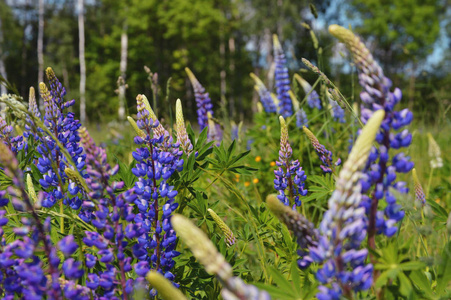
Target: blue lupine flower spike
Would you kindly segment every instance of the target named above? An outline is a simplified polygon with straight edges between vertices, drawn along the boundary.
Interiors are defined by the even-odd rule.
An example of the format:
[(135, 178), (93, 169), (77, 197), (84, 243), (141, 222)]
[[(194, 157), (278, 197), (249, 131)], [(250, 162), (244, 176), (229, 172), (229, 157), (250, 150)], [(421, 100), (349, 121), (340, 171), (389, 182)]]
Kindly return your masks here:
[(316, 273), (316, 277), (322, 285), (319, 289), (318, 299), (326, 299), (339, 300), (341, 295), (351, 299), (353, 291), (367, 290), (371, 287), (373, 266), (365, 263), (368, 252), (366, 248), (360, 249), (362, 243), (366, 237), (367, 229), (367, 218), (365, 214), (365, 208), (361, 206), (362, 194), (360, 179), (369, 156), (371, 148), (384, 116), (384, 110), (375, 112), (362, 131), (340, 173), (336, 182), (336, 188), (328, 202), (328, 209), (325, 213), (320, 224), (320, 236), (317, 246), (310, 246), (308, 255), (302, 258), (308, 262), (312, 261), (322, 264)]
[[(396, 182), (396, 172), (405, 173), (410, 172), (414, 165), (402, 151), (390, 157), (390, 148), (397, 149), (408, 147), (411, 143), (412, 137), (408, 130), (403, 128), (411, 123), (413, 114), (407, 108), (400, 111), (395, 111), (395, 105), (400, 102), (402, 95), (400, 89), (396, 88), (391, 92), (392, 82), (384, 74), (382, 69), (362, 42), (349, 30), (337, 25), (332, 25), (328, 28), (330, 33), (344, 43), (351, 53), (359, 73), (359, 82), (363, 89), (360, 95), (362, 101), (361, 116), (361, 121), (365, 124), (376, 111), (383, 109), (386, 113), (381, 128), (376, 137), (376, 141), (380, 145), (378, 149), (373, 148), (369, 158), (362, 184), (362, 189), (365, 194), (362, 203), (365, 208), (369, 219), (368, 236), (368, 243), (370, 248), (375, 249), (375, 235), (381, 233), (389, 237), (394, 235), (397, 230), (396, 223), (403, 219), (404, 213), (391, 190), (392, 187), (402, 193), (408, 192), (405, 182)], [(378, 211), (378, 204), (380, 200), (385, 198), (386, 204), (384, 211)]]
[(304, 125), (303, 130), (304, 132), (310, 140), (313, 147), (318, 156), (323, 164), (320, 166), (324, 173), (332, 173), (334, 170), (335, 166), (336, 166), (340, 165), (341, 161), (341, 159), (336, 159), (338, 160), (334, 163), (333, 164), (332, 152), (326, 149), (324, 145), (320, 144), (318, 140), (314, 134), (307, 128)]
[(273, 42), (275, 65), (275, 85), (276, 89), (277, 97), (279, 101), (279, 114), (285, 118), (290, 117), (293, 113), (292, 102), (289, 93), (290, 87), (290, 83), (287, 65), (286, 58), (280, 43), (278, 39), (277, 35), (273, 35)]
[(278, 192), (278, 199), (284, 204), (294, 208), (301, 205), (301, 201), (300, 197), (307, 195), (307, 190), (304, 183), (307, 177), (298, 160), (292, 160), (292, 149), (288, 140), (288, 128), (284, 118), (281, 116), (279, 117), (281, 128), (280, 148), (279, 155), (279, 159), (275, 164), (279, 167), (274, 172), (275, 176), (274, 183), (274, 187)]

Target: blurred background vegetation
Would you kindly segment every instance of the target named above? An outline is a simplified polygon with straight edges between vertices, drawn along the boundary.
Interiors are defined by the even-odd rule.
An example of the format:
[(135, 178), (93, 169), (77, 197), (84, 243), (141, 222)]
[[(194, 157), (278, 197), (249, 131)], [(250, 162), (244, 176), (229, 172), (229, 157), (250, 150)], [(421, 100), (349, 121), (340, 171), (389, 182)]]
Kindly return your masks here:
[[(346, 52), (335, 43), (327, 32), (327, 25), (335, 23), (352, 27), (364, 40), (384, 68), (385, 72), (404, 93), (403, 104), (414, 110), (417, 123), (439, 125), (449, 122), (447, 115), (451, 102), (451, 11), (449, 1), (419, 0), (340, 0), (333, 1), (275, 0), (83, 0), (0, 0), (0, 72), (26, 99), (30, 85), (37, 87), (39, 76), (39, 19), (43, 20), (43, 48), (44, 67), (52, 66), (68, 91), (68, 98), (80, 99), (79, 13), (84, 17), (86, 76), (86, 114), (91, 126), (117, 119), (119, 106), (117, 78), (122, 74), (127, 85), (125, 110), (129, 115), (135, 112), (135, 96), (140, 92), (152, 97), (151, 86), (145, 66), (158, 75), (156, 79), (160, 87), (156, 109), (160, 116), (168, 116), (168, 104), (165, 97), (167, 80), (171, 77), (169, 103), (173, 107), (178, 96), (184, 102), (186, 118), (195, 120), (195, 104), (191, 86), (183, 68), (189, 67), (209, 92), (217, 110), (236, 122), (248, 119), (254, 110), (257, 99), (249, 73), (253, 72), (260, 76), (270, 88), (273, 84), (273, 61), (271, 35), (277, 32), (287, 55), (290, 72), (295, 73), (305, 68), (300, 59), (305, 57), (321, 67), (350, 99), (358, 99), (359, 89), (354, 89), (357, 76)], [(313, 29), (321, 48), (317, 52), (306, 23)], [(121, 53), (125, 55), (126, 68), (121, 71)], [(303, 73), (312, 84), (315, 79), (313, 73)], [(78, 8), (81, 1), (84, 5), (83, 12)], [(310, 10), (311, 3), (316, 7), (316, 11)], [(122, 38), (126, 38), (125, 50)]]

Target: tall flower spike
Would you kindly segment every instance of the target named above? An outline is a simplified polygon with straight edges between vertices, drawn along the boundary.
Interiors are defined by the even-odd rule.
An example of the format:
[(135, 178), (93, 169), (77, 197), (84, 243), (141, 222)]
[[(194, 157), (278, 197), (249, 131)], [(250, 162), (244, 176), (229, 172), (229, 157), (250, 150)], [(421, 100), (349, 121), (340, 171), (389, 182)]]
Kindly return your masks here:
[(156, 289), (161, 297), (165, 300), (181, 300), (188, 299), (176, 288), (175, 288), (173, 284), (162, 275), (155, 271), (151, 271), (147, 274), (146, 278), (152, 287)]
[(192, 152), (193, 148), (193, 146), (190, 140), (186, 130), (184, 117), (183, 114), (182, 105), (180, 99), (177, 99), (176, 104), (176, 126), (177, 138), (177, 142), (179, 142), (184, 152), (188, 155)]
[(414, 185), (416, 200), (420, 202), (423, 206), (426, 204), (426, 199), (421, 183), (418, 178), (417, 173), (415, 168), (413, 168), (412, 171), (412, 173), (414, 181)]
[(280, 115), (281, 136), (280, 143), (279, 160), (275, 163), (279, 168), (273, 171), (275, 175), (274, 184), (274, 188), (280, 193), (277, 197), (282, 203), (288, 206), (292, 206), (294, 208), (301, 205), (301, 201), (300, 197), (307, 194), (304, 183), (307, 177), (298, 160), (291, 160), (292, 150), (288, 140), (288, 130), (287, 125), (283, 117)]
[(290, 96), (288, 92), (290, 89), (290, 82), (289, 78), (288, 69), (286, 65), (286, 60), (285, 55), (282, 48), (277, 36), (274, 33), (273, 38), (274, 55), (275, 63), (275, 82), (277, 97), (279, 100), (279, 114), (286, 118), (293, 114), (292, 103)]
[(320, 144), (318, 140), (314, 134), (307, 128), (304, 125), (303, 130), (304, 132), (310, 140), (312, 145), (314, 149), (321, 161), (324, 165), (320, 166), (324, 173), (332, 173), (335, 166), (337, 166), (342, 162), (339, 158), (335, 164), (334, 165), (332, 156), (333, 156), (332, 152), (326, 149), (324, 145)]
[(147, 118), (157, 125), (153, 128), (153, 131), (156, 138), (158, 138), (162, 136), (168, 135), (167, 131), (164, 128), (158, 121), (158, 119), (154, 112), (151, 108), (146, 96), (142, 94), (139, 94), (136, 99), (137, 101), (138, 112), (144, 113), (143, 112), (144, 108), (147, 112)]
[(302, 87), (304, 91), (304, 92), (307, 96), (307, 102), (310, 108), (316, 108), (320, 110), (322, 107), (320, 98), (318, 94), (308, 82), (298, 74), (295, 74), (294, 77), (299, 83)]
[(210, 215), (218, 226), (224, 235), (225, 237), (225, 241), (228, 247), (230, 247), (235, 244), (236, 240), (234, 235), (230, 228), (227, 225), (213, 210), (209, 208), (208, 211)]
[(191, 82), (194, 91), (197, 108), (198, 123), (201, 131), (208, 125), (208, 112), (213, 116), (213, 106), (210, 98), (208, 92), (206, 92), (204, 87), (202, 86), (193, 73), (189, 68), (184, 68)]
[(439, 168), (443, 167), (443, 161), (441, 155), (441, 150), (439, 146), (433, 137), (433, 136), (429, 133), (427, 134), (429, 143), (428, 144), (428, 153), (430, 160), (430, 165), (432, 169)]
[(226, 261), (224, 257), (219, 253), (214, 245), (207, 237), (204, 232), (192, 224), (188, 219), (181, 215), (176, 214), (171, 218), (171, 222), (175, 230), (181, 239), (185, 242), (199, 262), (203, 265), (209, 274), (216, 275), (223, 286), (222, 295), (225, 300), (239, 299), (244, 300), (263, 300), (270, 299), (269, 294), (265, 291), (261, 291), (254, 286), (245, 284), (240, 278), (233, 276), (232, 268)]
[[(396, 182), (396, 173), (405, 173), (410, 172), (414, 165), (404, 153), (399, 152), (390, 159), (390, 148), (397, 149), (409, 146), (412, 140), (412, 136), (407, 129), (402, 129), (411, 123), (413, 115), (407, 108), (400, 111), (394, 111), (395, 105), (401, 101), (402, 93), (397, 87), (391, 92), (392, 83), (384, 74), (381, 68), (361, 40), (349, 30), (337, 25), (332, 25), (328, 28), (330, 33), (344, 43), (351, 53), (359, 73), (359, 82), (363, 89), (360, 95), (362, 102), (361, 121), (365, 124), (376, 111), (383, 109), (386, 113), (380, 131), (377, 135), (376, 140), (379, 145), (379, 149), (373, 148), (365, 172), (362, 185), (362, 189), (364, 193), (362, 204), (366, 209), (369, 221), (368, 234), (368, 243), (371, 249), (375, 249), (375, 234), (382, 233), (389, 237), (394, 235), (397, 230), (396, 222), (400, 221), (405, 214), (400, 205), (396, 203), (395, 195), (391, 191), (391, 187), (402, 193), (408, 193), (405, 182)], [(378, 201), (385, 198), (387, 205), (383, 211), (378, 211)]]
[(375, 138), (384, 117), (384, 110), (376, 111), (363, 129), (339, 175), (336, 184), (336, 188), (328, 202), (328, 208), (320, 224), (320, 238), (317, 246), (309, 247), (309, 258), (318, 263), (323, 263), (317, 272), (315, 277), (324, 285), (319, 288), (320, 293), (316, 296), (320, 299), (339, 299), (341, 294), (347, 297), (352, 296), (352, 291), (366, 290), (371, 287), (373, 266), (364, 264), (368, 252), (367, 249), (358, 250), (366, 236), (367, 221), (364, 208), (360, 206), (362, 197), (360, 180), (362, 171), (366, 164)]
[(295, 112), (296, 120), (296, 125), (298, 128), (302, 128), (303, 126), (307, 126), (308, 128), (308, 119), (306, 113), (300, 106), (299, 102), (293, 92), (290, 89), (289, 94), (292, 101)]
[(253, 79), (255, 83), (254, 87), (257, 92), (258, 92), (260, 99), (260, 101), (264, 108), (265, 112), (270, 113), (276, 113), (277, 111), (277, 107), (272, 98), (270, 93), (264, 84), (254, 73), (250, 73), (251, 78)]

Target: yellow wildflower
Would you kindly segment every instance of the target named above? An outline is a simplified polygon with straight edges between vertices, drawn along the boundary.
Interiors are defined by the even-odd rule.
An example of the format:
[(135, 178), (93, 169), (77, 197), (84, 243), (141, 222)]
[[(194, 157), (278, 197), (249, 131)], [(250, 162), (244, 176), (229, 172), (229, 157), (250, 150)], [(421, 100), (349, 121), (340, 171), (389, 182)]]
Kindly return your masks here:
[(244, 182), (244, 186), (247, 187), (251, 186), (250, 185), (250, 183), (251, 182), (248, 181)]
[(262, 160), (261, 156), (257, 156), (255, 159), (256, 162), (260, 162)]
[(271, 161), (273, 162), (270, 162), (270, 166), (272, 167), (276, 166), (276, 162), (275, 161)]
[(260, 181), (259, 180), (258, 178), (254, 178), (253, 181), (254, 184), (256, 184)]

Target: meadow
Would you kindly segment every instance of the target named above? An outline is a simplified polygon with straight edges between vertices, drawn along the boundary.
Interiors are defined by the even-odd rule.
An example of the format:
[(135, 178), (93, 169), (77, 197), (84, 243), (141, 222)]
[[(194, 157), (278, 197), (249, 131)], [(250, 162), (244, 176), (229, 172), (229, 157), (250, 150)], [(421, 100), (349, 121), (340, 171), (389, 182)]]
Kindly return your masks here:
[[(136, 95), (136, 113), (128, 117), (128, 121), (84, 127), (70, 109), (77, 101), (67, 99), (65, 89), (52, 68), (46, 68), (46, 80), (26, 95), (3, 94), (0, 101), (6, 108), (0, 123), (0, 237), (0, 296), (5, 299), (409, 299), (451, 299), (451, 185), (449, 144), (451, 125), (447, 116), (449, 107), (441, 107), (434, 126), (410, 112), (400, 89), (394, 87), (361, 39), (343, 27), (331, 25), (329, 33), (346, 46), (357, 70), (355, 88), (358, 98), (342, 95), (340, 86), (309, 61), (302, 60), (316, 80), (309, 83), (300, 72), (289, 77), (284, 49), (275, 34), (272, 43), (275, 61), (275, 89), (270, 91), (256, 74), (251, 74), (259, 100), (251, 120), (237, 124), (212, 103), (207, 90), (194, 70), (186, 69), (197, 104), (197, 122), (186, 122), (183, 113), (185, 99), (160, 99), (160, 106), (171, 105), (167, 115), (155, 115), (152, 95)], [(39, 96), (44, 100), (44, 107), (37, 107)]]

